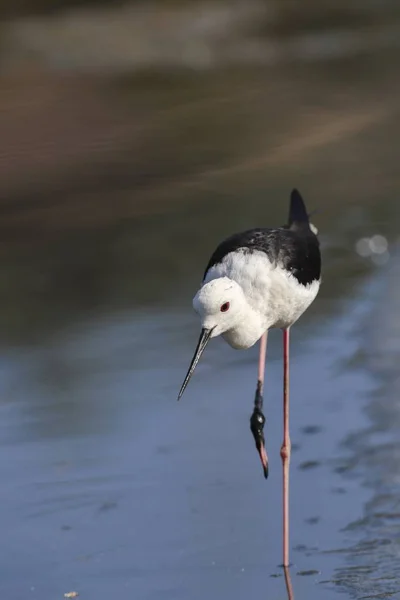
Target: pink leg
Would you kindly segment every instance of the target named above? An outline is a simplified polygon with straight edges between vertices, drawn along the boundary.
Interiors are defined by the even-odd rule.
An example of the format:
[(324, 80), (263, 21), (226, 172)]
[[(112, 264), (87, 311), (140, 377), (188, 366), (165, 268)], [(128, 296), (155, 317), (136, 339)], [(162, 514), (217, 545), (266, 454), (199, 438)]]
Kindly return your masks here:
[(283, 469), (283, 564), (285, 567), (289, 566), (289, 470), (291, 450), (291, 445), (289, 431), (289, 328), (283, 331), (284, 376), (283, 397), (284, 425), (284, 438), (280, 454), (281, 454)]
[(260, 340), (259, 358), (258, 369), (258, 382), (260, 394), (264, 393), (263, 392), (264, 380), (265, 368), (266, 356), (267, 342), (268, 332), (263, 334)]

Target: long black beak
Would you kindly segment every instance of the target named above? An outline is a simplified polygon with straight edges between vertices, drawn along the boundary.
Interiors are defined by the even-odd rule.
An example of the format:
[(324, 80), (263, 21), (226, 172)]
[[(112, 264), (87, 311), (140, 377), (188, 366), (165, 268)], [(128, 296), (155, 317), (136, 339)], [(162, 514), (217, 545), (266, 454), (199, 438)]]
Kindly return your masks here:
[(201, 332), (197, 346), (192, 360), (187, 374), (181, 388), (178, 397), (178, 401), (181, 398), (187, 386), (203, 352), (210, 338), (213, 329), (206, 329), (202, 328)]

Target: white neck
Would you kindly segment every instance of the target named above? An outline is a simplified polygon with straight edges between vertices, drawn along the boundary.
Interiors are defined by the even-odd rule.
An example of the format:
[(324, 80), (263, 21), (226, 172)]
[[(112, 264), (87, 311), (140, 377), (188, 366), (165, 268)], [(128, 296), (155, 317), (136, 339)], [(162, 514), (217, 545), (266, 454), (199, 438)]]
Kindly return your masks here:
[(267, 328), (266, 324), (260, 314), (249, 306), (242, 318), (239, 322), (235, 324), (235, 327), (223, 333), (222, 335), (226, 342), (232, 347), (236, 349), (247, 349), (254, 345), (261, 337), (265, 332)]

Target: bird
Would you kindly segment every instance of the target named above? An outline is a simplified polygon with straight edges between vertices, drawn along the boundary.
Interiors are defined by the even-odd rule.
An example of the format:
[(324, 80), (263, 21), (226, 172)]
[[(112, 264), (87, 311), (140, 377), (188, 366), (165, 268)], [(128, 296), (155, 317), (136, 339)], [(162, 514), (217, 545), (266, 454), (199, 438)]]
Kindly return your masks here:
[(220, 336), (234, 349), (249, 349), (259, 341), (258, 376), (251, 427), (266, 479), (268, 475), (268, 460), (263, 433), (265, 418), (262, 412), (262, 406), (268, 333), (270, 329), (281, 329), (283, 333), (283, 442), (280, 451), (283, 475), (283, 567), (289, 567), (289, 470), (291, 451), (289, 424), (289, 351), (291, 327), (311, 305), (319, 292), (321, 281), (321, 256), (318, 231), (312, 223), (300, 192), (295, 187), (290, 196), (288, 221), (285, 225), (275, 228), (255, 228), (231, 235), (220, 243), (213, 253), (206, 267), (201, 285), (193, 299), (193, 307), (201, 322), (201, 333), (192, 359), (178, 396), (180, 400), (210, 339)]

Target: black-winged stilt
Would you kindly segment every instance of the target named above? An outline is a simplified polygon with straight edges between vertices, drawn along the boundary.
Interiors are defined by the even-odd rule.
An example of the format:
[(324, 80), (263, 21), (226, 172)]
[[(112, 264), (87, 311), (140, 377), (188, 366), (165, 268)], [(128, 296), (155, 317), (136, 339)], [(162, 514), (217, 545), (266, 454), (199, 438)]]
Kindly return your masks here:
[(290, 328), (313, 302), (319, 290), (321, 278), (321, 259), (317, 231), (310, 222), (302, 197), (295, 188), (291, 195), (288, 225), (273, 229), (258, 228), (235, 234), (225, 240), (216, 248), (206, 268), (202, 285), (193, 300), (194, 308), (201, 318), (202, 330), (193, 358), (178, 397), (180, 399), (208, 342), (213, 337), (222, 335), (229, 345), (237, 349), (248, 349), (260, 340), (257, 385), (254, 410), (251, 420), (251, 426), (266, 478), (268, 475), (268, 462), (263, 433), (265, 419), (262, 413), (262, 399), (267, 343), (267, 334), (270, 327), (283, 329), (283, 357), (284, 361), (283, 392), (284, 434), (281, 454), (283, 469), (283, 566), (289, 566), (289, 468), (291, 449), (289, 430), (289, 336)]

